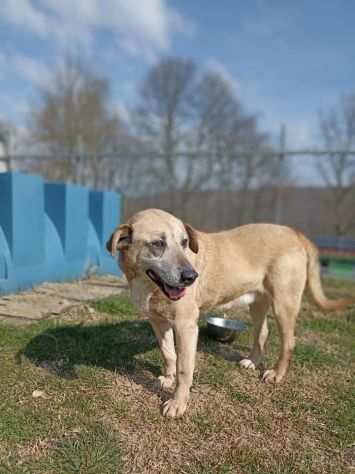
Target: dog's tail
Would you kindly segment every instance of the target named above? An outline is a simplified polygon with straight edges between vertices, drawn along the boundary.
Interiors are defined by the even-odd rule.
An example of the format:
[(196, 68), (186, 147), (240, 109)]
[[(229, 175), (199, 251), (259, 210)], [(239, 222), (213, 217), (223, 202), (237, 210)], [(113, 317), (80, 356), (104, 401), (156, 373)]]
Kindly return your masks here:
[(315, 245), (301, 233), (297, 232), (298, 235), (306, 251), (308, 257), (307, 278), (307, 282), (308, 290), (313, 300), (318, 307), (324, 310), (332, 311), (337, 310), (341, 310), (352, 304), (355, 304), (355, 299), (349, 298), (342, 298), (334, 300), (328, 299), (324, 293), (321, 282), (320, 271), (319, 252)]

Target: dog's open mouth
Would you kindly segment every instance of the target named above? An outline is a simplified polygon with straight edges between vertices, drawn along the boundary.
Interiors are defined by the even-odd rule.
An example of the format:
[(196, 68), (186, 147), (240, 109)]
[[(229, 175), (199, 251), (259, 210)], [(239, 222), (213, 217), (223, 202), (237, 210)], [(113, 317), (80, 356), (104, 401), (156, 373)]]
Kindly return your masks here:
[(173, 301), (177, 301), (178, 300), (184, 296), (186, 292), (186, 288), (184, 287), (174, 287), (169, 285), (165, 282), (152, 270), (147, 270), (146, 274), (148, 275), (151, 280), (155, 283), (168, 298)]

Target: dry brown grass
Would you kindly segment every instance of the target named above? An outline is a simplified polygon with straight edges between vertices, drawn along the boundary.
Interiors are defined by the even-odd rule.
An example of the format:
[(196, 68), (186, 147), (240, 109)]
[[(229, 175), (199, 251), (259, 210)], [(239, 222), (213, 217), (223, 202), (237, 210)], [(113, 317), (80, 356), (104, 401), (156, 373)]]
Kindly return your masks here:
[[(297, 331), (297, 347), (290, 371), (284, 383), (274, 387), (262, 384), (257, 373), (239, 369), (235, 361), (238, 353), (245, 354), (250, 344), (249, 331), (231, 345), (223, 345), (207, 339), (202, 325), (194, 384), (189, 409), (182, 419), (173, 420), (160, 417), (159, 404), (169, 395), (158, 390), (155, 380), (161, 364), (161, 359), (147, 322), (132, 321), (135, 312), (123, 297), (100, 303), (89, 315), (84, 311), (66, 315), (64, 321), (43, 323), (26, 328), (4, 328), (0, 346), (3, 350), (1, 398), (0, 439), (0, 472), (23, 473), (135, 473), (183, 474), (234, 473), (349, 473), (355, 470), (355, 369), (355, 323), (352, 310), (339, 314), (323, 314), (304, 304)], [(273, 323), (266, 362), (270, 364), (277, 353), (279, 342)], [(331, 293), (355, 293), (351, 285), (345, 287), (329, 282), (328, 287)], [(46, 398), (32, 399), (33, 389), (45, 390)], [(247, 318), (247, 314), (238, 314), (238, 318)]]

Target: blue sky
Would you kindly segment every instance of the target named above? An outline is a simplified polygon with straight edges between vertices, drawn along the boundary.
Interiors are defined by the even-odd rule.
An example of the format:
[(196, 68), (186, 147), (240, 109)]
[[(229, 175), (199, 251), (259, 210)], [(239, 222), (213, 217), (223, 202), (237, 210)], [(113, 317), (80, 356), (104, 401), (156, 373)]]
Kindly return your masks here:
[(194, 58), (202, 67), (219, 70), (235, 89), (246, 109), (259, 114), (262, 127), (276, 135), (282, 121), (286, 123), (289, 144), (295, 148), (316, 142), (317, 111), (334, 106), (342, 95), (355, 92), (355, 2), (351, 0), (224, 0), (218, 1), (184, 0), (0, 0), (0, 117), (10, 120), (19, 126), (25, 126), (28, 104), (35, 99), (35, 87), (45, 83), (65, 52), (77, 54), (111, 79), (114, 105), (123, 113), (134, 102), (137, 86), (149, 67), (163, 55), (174, 54)]

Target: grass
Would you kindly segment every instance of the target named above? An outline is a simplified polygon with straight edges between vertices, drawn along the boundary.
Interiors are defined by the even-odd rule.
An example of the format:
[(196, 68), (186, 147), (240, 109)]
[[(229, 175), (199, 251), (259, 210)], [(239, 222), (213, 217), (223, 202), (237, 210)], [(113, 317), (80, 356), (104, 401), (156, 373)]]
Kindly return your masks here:
[[(169, 395), (159, 392), (155, 380), (161, 369), (162, 360), (149, 323), (138, 318), (126, 294), (97, 302), (90, 313), (80, 309), (67, 314), (59, 320), (46, 321), (22, 328), (0, 325), (0, 474), (74, 474), (149, 473), (224, 474), (351, 473), (355, 468), (355, 326), (354, 309), (337, 314), (324, 314), (304, 303), (297, 327), (297, 343), (290, 371), (285, 381), (277, 386), (266, 386), (259, 381), (259, 373), (239, 369), (236, 361), (249, 352), (251, 341), (251, 327), (231, 344), (221, 344), (207, 338), (205, 320), (201, 320), (196, 368), (190, 406), (183, 419), (173, 420), (161, 418), (158, 405)], [(277, 356), (279, 344), (276, 326), (271, 318), (269, 339), (265, 364), (269, 367)], [(353, 285), (329, 280), (327, 284), (328, 293), (334, 296), (355, 293)], [(236, 317), (249, 321), (247, 314), (237, 313)]]
[[(118, 440), (111, 434), (101, 426), (92, 426), (90, 430), (75, 434), (65, 439), (39, 444), (37, 444), (37, 451), (34, 449), (36, 460), (29, 460), (23, 462), (16, 456), (9, 456), (6, 463), (2, 464), (2, 472), (10, 474), (24, 473), (45, 472), (72, 474), (80, 473), (91, 474), (101, 473), (110, 474), (116, 474), (121, 472), (121, 455)], [(50, 449), (51, 455), (49, 456), (41, 455), (40, 450), (42, 446), (43, 451)]]

